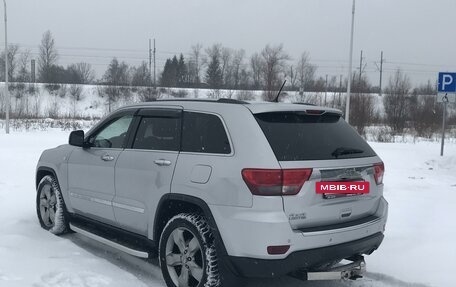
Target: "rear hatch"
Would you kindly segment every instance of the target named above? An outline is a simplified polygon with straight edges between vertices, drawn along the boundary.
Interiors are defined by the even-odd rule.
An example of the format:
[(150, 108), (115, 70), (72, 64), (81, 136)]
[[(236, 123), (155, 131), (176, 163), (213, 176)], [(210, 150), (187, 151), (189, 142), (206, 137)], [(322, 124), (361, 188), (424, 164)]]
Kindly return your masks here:
[[(359, 136), (357, 132), (342, 119), (339, 113), (332, 111), (310, 110), (292, 111), (264, 112), (253, 114), (264, 133), (282, 169), (283, 184), (283, 207), (292, 228), (306, 232), (338, 228), (361, 223), (375, 219), (374, 215), (379, 205), (382, 194), (383, 165), (380, 159), (366, 142)], [(361, 183), (365, 188), (368, 184), (368, 190), (343, 191), (337, 190), (340, 185), (355, 184)], [(285, 180), (300, 174), (308, 178), (292, 179), (287, 181), (298, 186), (295, 192), (287, 194)], [(321, 183), (328, 184), (337, 183), (336, 189), (329, 190), (327, 185), (321, 191)]]

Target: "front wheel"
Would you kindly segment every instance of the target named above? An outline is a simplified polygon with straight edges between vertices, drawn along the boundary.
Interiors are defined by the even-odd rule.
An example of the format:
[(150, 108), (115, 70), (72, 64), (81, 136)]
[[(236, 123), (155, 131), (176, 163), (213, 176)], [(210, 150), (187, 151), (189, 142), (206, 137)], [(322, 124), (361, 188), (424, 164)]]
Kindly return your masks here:
[(214, 239), (209, 226), (206, 220), (202, 215), (194, 214), (185, 214), (184, 213), (175, 216), (169, 220), (161, 235), (159, 245), (159, 258), (160, 265), (164, 279), (168, 287), (215, 287), (220, 285), (217, 256), (214, 244)]
[(39, 184), (37, 189), (36, 206), (37, 214), (40, 224), (44, 229), (48, 230), (54, 234), (59, 235), (63, 234), (69, 231), (68, 217), (62, 195), (61, 194), (59, 186), (56, 179), (52, 176), (48, 175), (48, 176), (43, 177)]

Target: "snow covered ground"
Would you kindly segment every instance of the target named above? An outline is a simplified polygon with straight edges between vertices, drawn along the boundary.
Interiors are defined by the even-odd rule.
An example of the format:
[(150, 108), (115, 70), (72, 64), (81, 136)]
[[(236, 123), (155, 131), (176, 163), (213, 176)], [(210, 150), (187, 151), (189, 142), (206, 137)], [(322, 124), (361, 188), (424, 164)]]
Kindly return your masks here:
[[(454, 244), (456, 233), (456, 143), (448, 144), (444, 158), (439, 157), (440, 146), (434, 142), (421, 142), (417, 143), (370, 143), (386, 163), (385, 195), (390, 204), (390, 211), (385, 240), (381, 248), (367, 259), (368, 274), (366, 278), (352, 282), (301, 282), (288, 277), (271, 280), (250, 280), (248, 286), (347, 286), (352, 287), (371, 286), (375, 287), (392, 286), (416, 287), (435, 286), (455, 286), (455, 280), (452, 275), (456, 267), (456, 248)], [(35, 166), (42, 150), (67, 142), (68, 133), (57, 130), (5, 134), (0, 131), (0, 286), (67, 287), (138, 286), (164, 286), (160, 271), (155, 262), (149, 262), (118, 252), (75, 234), (57, 237), (41, 229), (36, 218), (34, 176)]]

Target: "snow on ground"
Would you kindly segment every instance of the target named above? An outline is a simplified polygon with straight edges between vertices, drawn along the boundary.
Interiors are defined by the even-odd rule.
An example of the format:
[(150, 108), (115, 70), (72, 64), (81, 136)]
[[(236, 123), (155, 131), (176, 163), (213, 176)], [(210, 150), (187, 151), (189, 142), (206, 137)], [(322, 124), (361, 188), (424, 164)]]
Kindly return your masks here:
[[(421, 142), (417, 143), (370, 143), (386, 163), (385, 195), (390, 204), (390, 211), (385, 240), (380, 249), (367, 258), (368, 276), (355, 282), (303, 282), (287, 277), (271, 280), (250, 280), (247, 286), (340, 286), (355, 287), (368, 286), (377, 287), (400, 286), (406, 287), (447, 286), (455, 285), (452, 273), (456, 266), (456, 249), (453, 244), (456, 230), (456, 144), (447, 144), (444, 158), (439, 157), (440, 146), (434, 142)], [(36, 217), (34, 176), (35, 166), (42, 150), (67, 142), (68, 132), (50, 130), (9, 134), (0, 133), (0, 286), (66, 287), (141, 286), (164, 286), (160, 271), (156, 263), (135, 258), (99, 244), (76, 234), (57, 237), (41, 229)]]
[[(99, 118), (108, 113), (109, 109), (107, 97), (100, 96), (103, 92), (103, 86), (91, 85), (78, 85), (81, 90), (80, 100), (76, 101), (71, 95), (70, 91), (72, 86), (67, 84), (56, 85), (57, 90), (50, 92), (45, 84), (26, 84), (24, 90), (14, 89), (11, 93), (11, 104), (12, 114), (28, 115), (35, 118), (56, 117), (66, 117)], [(160, 99), (172, 98), (177, 97), (206, 99), (204, 98), (227, 98), (260, 101), (262, 100), (263, 91), (257, 90), (253, 91), (233, 90), (220, 89), (220, 90), (203, 89), (181, 88), (159, 88), (158, 90)], [(287, 91), (282, 94), (280, 100), (286, 102), (301, 102), (312, 103), (322, 105), (327, 102), (329, 106), (333, 106), (332, 103), (343, 103), (345, 94), (330, 92), (326, 94), (323, 92), (306, 92), (301, 95), (295, 91)], [(130, 97), (118, 99), (116, 103), (112, 103), (111, 110), (113, 110), (124, 105), (143, 101), (140, 92), (145, 87), (130, 87)], [(375, 101), (375, 105), (380, 113), (383, 114), (383, 107), (382, 98), (377, 94), (373, 94)], [(4, 96), (2, 90), (5, 84), (0, 82), (0, 111), (4, 111)]]
[(456, 144), (446, 145), (445, 156), (440, 158), (440, 144), (431, 142), (422, 142), (415, 144), (388, 144), (370, 143), (385, 163), (386, 170), (384, 195), (390, 203), (389, 218), (385, 240), (379, 251), (368, 258), (369, 271), (387, 274), (407, 281), (420, 282), (434, 286), (454, 286), (456, 280), (452, 280), (451, 274), (456, 267), (456, 249), (454, 245), (456, 233)]

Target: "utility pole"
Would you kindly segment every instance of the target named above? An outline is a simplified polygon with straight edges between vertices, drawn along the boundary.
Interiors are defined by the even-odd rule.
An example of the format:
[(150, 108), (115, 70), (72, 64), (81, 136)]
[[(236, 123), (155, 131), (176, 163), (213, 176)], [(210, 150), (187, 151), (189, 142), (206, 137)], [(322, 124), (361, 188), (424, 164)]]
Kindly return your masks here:
[(352, 67), (353, 47), (353, 41), (354, 29), (355, 9), (355, 0), (353, 0), (352, 11), (352, 18), (351, 29), (350, 44), (349, 59), (348, 80), (347, 89), (346, 104), (346, 108), (345, 119), (348, 124), (349, 122), (350, 100), (351, 92), (352, 71)]
[(383, 60), (384, 62), (383, 55), (383, 51), (381, 51), (381, 55), (380, 68), (380, 72), (379, 89), (379, 94), (381, 98), (382, 95), (382, 81), (383, 65)]
[(442, 132), (441, 149), (440, 156), (443, 156), (444, 152), (445, 133), (446, 125), (447, 103), (448, 105), (449, 99), (447, 93), (442, 99), (444, 107), (443, 110), (443, 117), (442, 128)]
[(155, 37), (154, 39), (153, 46), (154, 44), (153, 51), (153, 56), (154, 72), (154, 89), (156, 89), (156, 52)]
[(151, 86), (152, 82), (152, 56), (151, 39), (149, 39), (149, 66), (150, 78), (150, 82), (149, 86)]
[(5, 32), (5, 88), (6, 108), (6, 123), (5, 128), (6, 134), (9, 134), (9, 118), (10, 102), (10, 98), (8, 84), (8, 54), (7, 33), (7, 9), (6, 0), (3, 0), (4, 4), (4, 12)]

